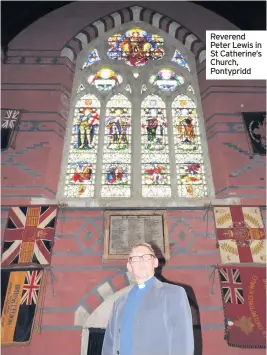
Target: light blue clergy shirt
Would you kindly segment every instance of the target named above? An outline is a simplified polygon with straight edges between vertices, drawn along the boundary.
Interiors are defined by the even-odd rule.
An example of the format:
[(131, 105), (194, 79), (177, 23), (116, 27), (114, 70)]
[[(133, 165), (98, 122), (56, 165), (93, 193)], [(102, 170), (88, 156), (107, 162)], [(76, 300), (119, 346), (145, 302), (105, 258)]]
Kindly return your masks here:
[(123, 310), (122, 315), (121, 327), (120, 344), (120, 355), (132, 355), (133, 344), (132, 343), (134, 319), (139, 306), (144, 296), (150, 288), (154, 277), (152, 277), (144, 283), (145, 287), (138, 287), (141, 285), (135, 285), (129, 294), (128, 298)]

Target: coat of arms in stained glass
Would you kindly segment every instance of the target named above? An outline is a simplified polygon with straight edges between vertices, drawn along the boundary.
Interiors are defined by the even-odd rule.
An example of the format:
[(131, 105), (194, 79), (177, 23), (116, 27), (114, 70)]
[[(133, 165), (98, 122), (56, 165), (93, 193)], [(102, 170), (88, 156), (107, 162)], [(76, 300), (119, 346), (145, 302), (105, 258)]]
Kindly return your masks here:
[(105, 126), (104, 149), (103, 156), (102, 179), (102, 184), (101, 197), (129, 197), (131, 192), (131, 113), (131, 103), (124, 95), (119, 94), (112, 97), (107, 104)]
[(116, 86), (122, 83), (124, 81), (123, 80), (122, 76), (118, 74), (118, 76), (113, 70), (106, 68), (99, 70), (95, 75), (90, 75), (88, 79), (89, 84), (94, 86), (100, 91), (109, 91), (113, 89)]
[(164, 51), (162, 47), (164, 42), (163, 38), (159, 36), (154, 34), (150, 34), (140, 28), (132, 28), (124, 34), (115, 34), (108, 39), (108, 42), (110, 47), (107, 54), (112, 59), (121, 60), (123, 59), (128, 65), (136, 67), (137, 66), (143, 66), (150, 60), (157, 60), (161, 59), (164, 55)]
[(65, 195), (69, 197), (93, 197), (94, 195), (95, 174), (97, 158), (98, 140), (98, 133), (100, 116), (100, 103), (95, 96), (88, 94), (81, 98), (77, 103), (74, 114), (74, 122), (72, 132), (71, 148), (68, 163), (65, 191)]
[(141, 110), (141, 140), (142, 144), (141, 149), (142, 175), (142, 193), (143, 197), (170, 197), (171, 195), (170, 179), (169, 158), (168, 135), (167, 129), (166, 108), (164, 101), (159, 97), (155, 95), (148, 95), (142, 103)]
[(179, 86), (183, 85), (185, 81), (184, 77), (182, 75), (178, 75), (173, 71), (170, 69), (161, 69), (157, 74), (152, 76), (150, 79), (150, 83), (154, 85), (158, 86), (159, 89), (163, 91), (173, 91)]

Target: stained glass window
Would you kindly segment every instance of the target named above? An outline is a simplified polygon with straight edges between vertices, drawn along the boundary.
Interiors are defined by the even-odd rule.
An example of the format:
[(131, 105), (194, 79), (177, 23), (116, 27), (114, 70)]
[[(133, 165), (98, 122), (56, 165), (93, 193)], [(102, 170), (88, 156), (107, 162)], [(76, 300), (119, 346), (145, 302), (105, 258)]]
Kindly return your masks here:
[(130, 197), (131, 193), (131, 103), (124, 95), (119, 94), (112, 97), (107, 104), (106, 111), (104, 145), (103, 160), (102, 173), (102, 182), (101, 197)]
[(161, 59), (164, 55), (164, 50), (160, 47), (162, 47), (164, 42), (163, 38), (159, 36), (154, 34), (150, 34), (140, 28), (132, 28), (124, 34), (115, 34), (108, 39), (108, 42), (110, 47), (107, 54), (112, 59), (120, 60), (124, 60), (129, 65), (134, 67), (139, 66), (143, 66), (150, 60), (157, 60)]
[(181, 66), (189, 70), (190, 72), (190, 69), (186, 60), (182, 54), (177, 50), (175, 50), (172, 60), (172, 61)]
[(90, 53), (89, 54), (86, 61), (85, 62), (82, 68), (83, 69), (89, 66), (90, 66), (98, 61), (100, 61), (101, 60), (96, 49), (95, 49)]
[[(70, 198), (105, 199), (126, 200), (132, 196), (140, 198), (168, 199), (172, 197), (172, 192), (177, 189), (179, 198), (201, 198), (207, 196), (207, 187), (197, 111), (194, 97), (197, 87), (193, 87), (194, 81), (185, 54), (167, 47), (162, 37), (139, 28), (139, 23), (130, 29), (104, 38), (100, 48), (96, 46), (91, 50), (85, 62), (81, 64), (83, 76), (78, 83), (75, 94), (80, 98), (75, 108), (64, 195)], [(100, 108), (102, 121), (100, 126)], [(134, 131), (137, 135), (131, 136)], [(100, 43), (97, 39), (95, 43)]]
[(173, 71), (170, 69), (161, 69), (157, 74), (152, 76), (150, 79), (150, 83), (157, 86), (163, 91), (173, 91), (178, 87), (176, 86), (181, 86), (185, 81), (184, 77), (182, 75), (178, 75)]
[(143, 100), (141, 107), (141, 152), (142, 174), (142, 197), (170, 197), (171, 195), (170, 175), (169, 158), (169, 153), (167, 129), (166, 108), (164, 101), (159, 97), (155, 95), (149, 95)]
[(194, 198), (198, 198), (207, 196), (207, 189), (205, 180), (203, 159), (199, 131), (198, 120), (195, 103), (188, 96), (180, 95), (173, 101), (172, 108), (173, 127), (176, 161), (176, 167), (178, 183), (178, 195), (181, 197)]
[(113, 89), (116, 86), (122, 83), (123, 81), (122, 77), (121, 75), (117, 75), (115, 72), (110, 69), (106, 68), (104, 68), (97, 72), (96, 74), (89, 76), (88, 80), (89, 84), (93, 85), (100, 91), (109, 91)]
[(95, 175), (97, 159), (98, 141), (98, 136), (100, 108), (100, 101), (94, 96), (89, 94), (82, 97), (77, 103), (74, 114), (74, 121), (72, 131), (70, 154), (69, 156), (65, 188), (65, 196), (70, 197), (94, 197)]

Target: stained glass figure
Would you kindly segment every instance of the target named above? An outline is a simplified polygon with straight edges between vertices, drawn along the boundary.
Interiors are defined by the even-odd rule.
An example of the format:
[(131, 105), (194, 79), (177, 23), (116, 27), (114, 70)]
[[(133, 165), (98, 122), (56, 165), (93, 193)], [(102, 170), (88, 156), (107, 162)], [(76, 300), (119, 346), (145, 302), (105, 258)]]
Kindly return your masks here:
[(86, 61), (85, 62), (82, 68), (83, 69), (89, 66), (90, 66), (98, 61), (100, 61), (101, 60), (99, 56), (98, 51), (95, 49), (90, 53), (89, 54)]
[(99, 91), (109, 91), (113, 89), (116, 86), (122, 83), (123, 79), (121, 75), (117, 75), (115, 72), (110, 69), (106, 68), (99, 70), (95, 75), (93, 75), (89, 76), (88, 81), (90, 85), (94, 85)]
[(130, 197), (131, 191), (131, 103), (124, 95), (119, 94), (112, 97), (107, 104), (106, 111), (105, 127), (104, 146), (103, 159), (102, 182), (101, 197)]
[(178, 182), (178, 194), (180, 197), (193, 198), (198, 198), (207, 196), (207, 189), (205, 179), (204, 168), (200, 138), (199, 133), (198, 119), (195, 104), (192, 99), (185, 95), (180, 95), (173, 101), (172, 108), (173, 127), (176, 159), (176, 167)]
[(170, 69), (161, 69), (157, 74), (152, 76), (149, 81), (153, 85), (157, 85), (160, 90), (165, 91), (173, 91), (179, 86), (183, 85), (185, 81), (184, 77), (182, 75), (178, 75), (173, 71)]
[(98, 143), (98, 133), (100, 116), (100, 103), (94, 95), (89, 94), (82, 97), (77, 103), (74, 113), (74, 121), (72, 131), (71, 148), (68, 163), (65, 190), (65, 196), (70, 197), (94, 197), (95, 172), (96, 168)]
[(142, 197), (171, 197), (169, 157), (168, 137), (167, 132), (166, 107), (164, 101), (159, 97), (155, 95), (148, 95), (142, 103), (141, 108), (141, 145), (142, 181)]
[(175, 50), (172, 60), (172, 61), (181, 66), (189, 70), (190, 72), (190, 69), (186, 60), (182, 54), (179, 52), (181, 51)]
[(81, 84), (78, 89), (77, 92), (78, 93), (84, 90), (85, 90), (85, 88), (83, 84)]
[(157, 35), (150, 34), (140, 28), (132, 28), (124, 34), (115, 34), (108, 39), (109, 45), (110, 47), (107, 54), (111, 59), (120, 60), (125, 60), (126, 64), (135, 67), (139, 66), (143, 66), (150, 60), (157, 60), (161, 59), (164, 55), (164, 50), (160, 47), (162, 47), (164, 42), (163, 38)]

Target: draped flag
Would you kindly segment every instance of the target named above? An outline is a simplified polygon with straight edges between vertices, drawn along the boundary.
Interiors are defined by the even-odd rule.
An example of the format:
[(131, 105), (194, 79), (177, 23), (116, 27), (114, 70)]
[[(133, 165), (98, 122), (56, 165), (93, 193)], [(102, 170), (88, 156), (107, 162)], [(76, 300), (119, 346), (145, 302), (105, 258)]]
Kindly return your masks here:
[(251, 207), (231, 206), (229, 207), (214, 207), (214, 213), (217, 239), (220, 252), (221, 260), (222, 264), (239, 263), (266, 263), (266, 241), (263, 222), (260, 210), (258, 207)]
[(37, 264), (42, 265), (49, 265), (51, 261), (51, 254), (54, 241), (55, 225), (57, 213), (57, 208), (49, 206), (31, 206), (29, 207), (11, 207), (10, 210), (6, 228), (3, 237), (4, 242), (2, 254), (2, 266), (10, 265), (17, 266), (24, 266)]
[(1, 112), (1, 150), (9, 148), (12, 142), (14, 133), (18, 126), (20, 121), (21, 112), (18, 110), (14, 109), (10, 109), (6, 110), (2, 109)]
[(243, 119), (250, 139), (250, 143), (252, 150), (253, 153), (262, 155), (266, 155), (266, 112), (247, 112), (243, 113)]
[(32, 330), (34, 322), (35, 312), (38, 302), (42, 278), (43, 276), (43, 270), (37, 269), (38, 270), (31, 269), (27, 271), (1, 270), (1, 293), (2, 297), (1, 310), (1, 343), (4, 345), (18, 343), (28, 343), (30, 340)]
[(232, 266), (224, 265), (219, 267), (219, 274), (225, 317), (225, 338), (230, 346), (245, 348), (266, 348), (266, 271), (265, 267)]

